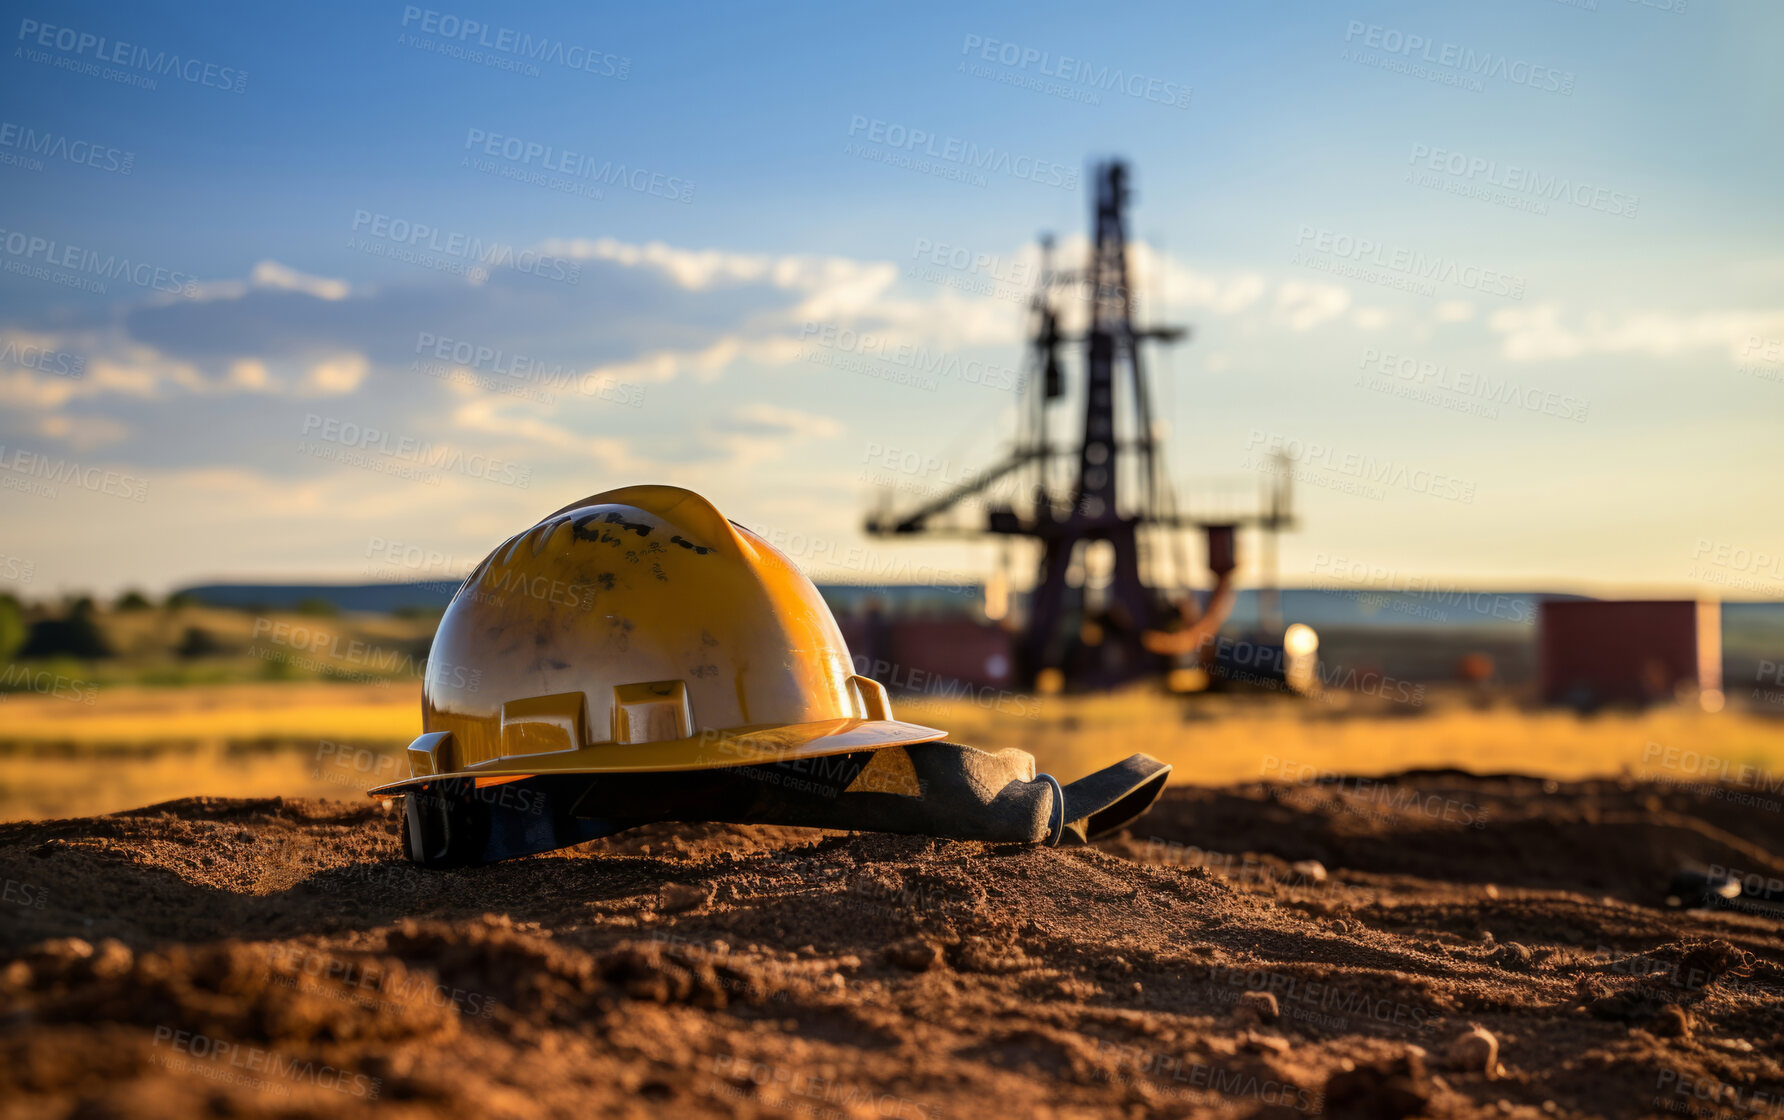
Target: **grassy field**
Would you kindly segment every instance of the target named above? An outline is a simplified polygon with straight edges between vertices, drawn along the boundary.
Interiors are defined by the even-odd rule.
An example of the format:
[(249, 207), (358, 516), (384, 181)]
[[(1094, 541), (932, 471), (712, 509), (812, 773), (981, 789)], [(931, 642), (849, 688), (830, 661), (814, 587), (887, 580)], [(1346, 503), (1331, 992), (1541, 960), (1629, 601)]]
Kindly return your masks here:
[[(1736, 711), (1711, 714), (1684, 706), (1586, 716), (1500, 704), (1486, 707), (1440, 693), (1422, 708), (1366, 706), (1341, 695), (1317, 702), (1272, 696), (1176, 698), (1140, 689), (1104, 697), (1016, 699), (983, 706), (960, 700), (894, 700), (898, 716), (947, 729), (953, 739), (992, 749), (1018, 746), (1065, 781), (1138, 750), (1173, 763), (1176, 782), (1219, 784), (1265, 778), (1306, 779), (1315, 773), (1378, 774), (1416, 767), (1458, 767), (1481, 773), (1514, 771), (1562, 778), (1625, 773), (1691, 784), (1724, 776), (1775, 794), (1784, 770), (1784, 721)], [(419, 685), (410, 678), (372, 683), (268, 682), (165, 688), (121, 686), (95, 690), (88, 701), (22, 693), (0, 699), (0, 820), (32, 819), (121, 810), (190, 795), (357, 797), (366, 786), (405, 775), (400, 751), (419, 730)]]

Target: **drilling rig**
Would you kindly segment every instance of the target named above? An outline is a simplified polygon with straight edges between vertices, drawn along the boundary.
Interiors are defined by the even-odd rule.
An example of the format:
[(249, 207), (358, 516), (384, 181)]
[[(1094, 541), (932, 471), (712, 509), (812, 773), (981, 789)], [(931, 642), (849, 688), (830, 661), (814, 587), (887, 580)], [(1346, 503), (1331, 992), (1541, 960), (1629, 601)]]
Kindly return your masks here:
[[(1092, 246), (1084, 269), (1054, 268), (1052, 241), (1043, 237), (1014, 447), (1002, 460), (949, 491), (903, 513), (884, 511), (870, 516), (865, 527), (872, 535), (992, 536), (1029, 539), (1039, 544), (1040, 560), (1015, 648), (1017, 678), (1042, 692), (1104, 688), (1211, 659), (1211, 639), (1226, 619), (1236, 596), (1237, 529), (1254, 526), (1267, 532), (1269, 556), (1274, 556), (1274, 533), (1294, 524), (1287, 471), (1268, 473), (1257, 509), (1242, 513), (1227, 509), (1201, 517), (1179, 508), (1170, 482), (1143, 354), (1144, 343), (1179, 343), (1189, 335), (1184, 327), (1136, 325), (1127, 242), (1128, 167), (1119, 160), (1097, 166)], [(1050, 411), (1067, 397), (1066, 347), (1082, 344), (1082, 434), (1073, 444), (1051, 439)], [(1215, 585), (1204, 603), (1189, 590), (1186, 537), (1200, 531)], [(963, 526), (944, 523), (946, 514), (969, 503), (984, 504), (983, 523)], [(1081, 327), (1071, 331), (1060, 315), (1062, 299), (1082, 300)], [(1127, 398), (1129, 422), (1119, 424), (1118, 393)]]

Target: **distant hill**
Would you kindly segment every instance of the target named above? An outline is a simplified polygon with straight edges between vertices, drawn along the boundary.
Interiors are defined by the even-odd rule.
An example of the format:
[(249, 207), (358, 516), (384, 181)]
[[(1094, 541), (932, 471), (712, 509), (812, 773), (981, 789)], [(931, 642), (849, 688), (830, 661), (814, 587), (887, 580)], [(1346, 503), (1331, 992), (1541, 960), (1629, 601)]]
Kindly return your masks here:
[(418, 582), (353, 584), (206, 584), (184, 588), (179, 591), (206, 605), (237, 608), (261, 608), (274, 611), (291, 611), (309, 601), (327, 602), (342, 611), (384, 613), (407, 609), (444, 609), (460, 586), (456, 579)]
[[(1575, 600), (1589, 597), (1536, 591), (1477, 591), (1453, 589), (1431, 592), (1396, 592), (1319, 588), (1289, 588), (1282, 591), (1280, 613), (1286, 622), (1304, 622), (1315, 627), (1416, 629), (1443, 628), (1528, 629), (1534, 626), (1539, 602), (1545, 599)], [(321, 600), (344, 611), (389, 613), (402, 609), (441, 609), (450, 602), (459, 581), (444, 579), (418, 582), (343, 584), (202, 584), (182, 589), (202, 603), (222, 607), (294, 610), (306, 601)], [(872, 602), (890, 614), (946, 615), (977, 612), (986, 600), (981, 586), (819, 584), (820, 591), (838, 614), (860, 613)], [(1724, 603), (1724, 630), (1730, 634), (1776, 634), (1784, 624), (1784, 603)], [(1254, 589), (1239, 592), (1230, 626), (1241, 631), (1258, 625), (1259, 597)]]

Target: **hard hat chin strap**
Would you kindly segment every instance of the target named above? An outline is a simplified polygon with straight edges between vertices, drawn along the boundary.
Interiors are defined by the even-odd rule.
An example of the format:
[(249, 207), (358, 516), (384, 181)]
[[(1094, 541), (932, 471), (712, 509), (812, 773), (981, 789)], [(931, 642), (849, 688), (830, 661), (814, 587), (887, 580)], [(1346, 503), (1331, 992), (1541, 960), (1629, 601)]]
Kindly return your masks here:
[(560, 848), (658, 821), (761, 823), (1041, 845), (1078, 845), (1128, 824), (1146, 811), (1162, 792), (1171, 767), (1141, 753), (1064, 786), (1049, 774), (1036, 774), (1033, 756), (1014, 748), (994, 753), (954, 743), (932, 742), (846, 754), (709, 770), (540, 776), (477, 789), (474, 779), (441, 779), (406, 794), (405, 854), (414, 861), (436, 868), (472, 866)]

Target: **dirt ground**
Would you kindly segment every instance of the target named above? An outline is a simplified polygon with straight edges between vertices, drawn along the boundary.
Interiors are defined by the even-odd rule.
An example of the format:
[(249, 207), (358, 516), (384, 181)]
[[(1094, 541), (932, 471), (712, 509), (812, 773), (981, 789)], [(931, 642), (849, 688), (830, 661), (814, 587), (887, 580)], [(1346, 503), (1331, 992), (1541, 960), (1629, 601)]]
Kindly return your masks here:
[(1757, 904), (1712, 912), (1667, 906), (1668, 884), (1681, 865), (1719, 865), (1784, 880), (1784, 813), (1746, 791), (1419, 772), (1388, 779), (1175, 788), (1128, 832), (1089, 849), (1053, 850), (763, 827), (655, 826), (561, 853), (463, 872), (426, 872), (401, 860), (394, 813), (361, 801), (192, 799), (104, 817), (0, 825), (0, 1113), (10, 1116), (773, 1116), (890, 1118), (1104, 1116), (1784, 1116), (1784, 936)]

